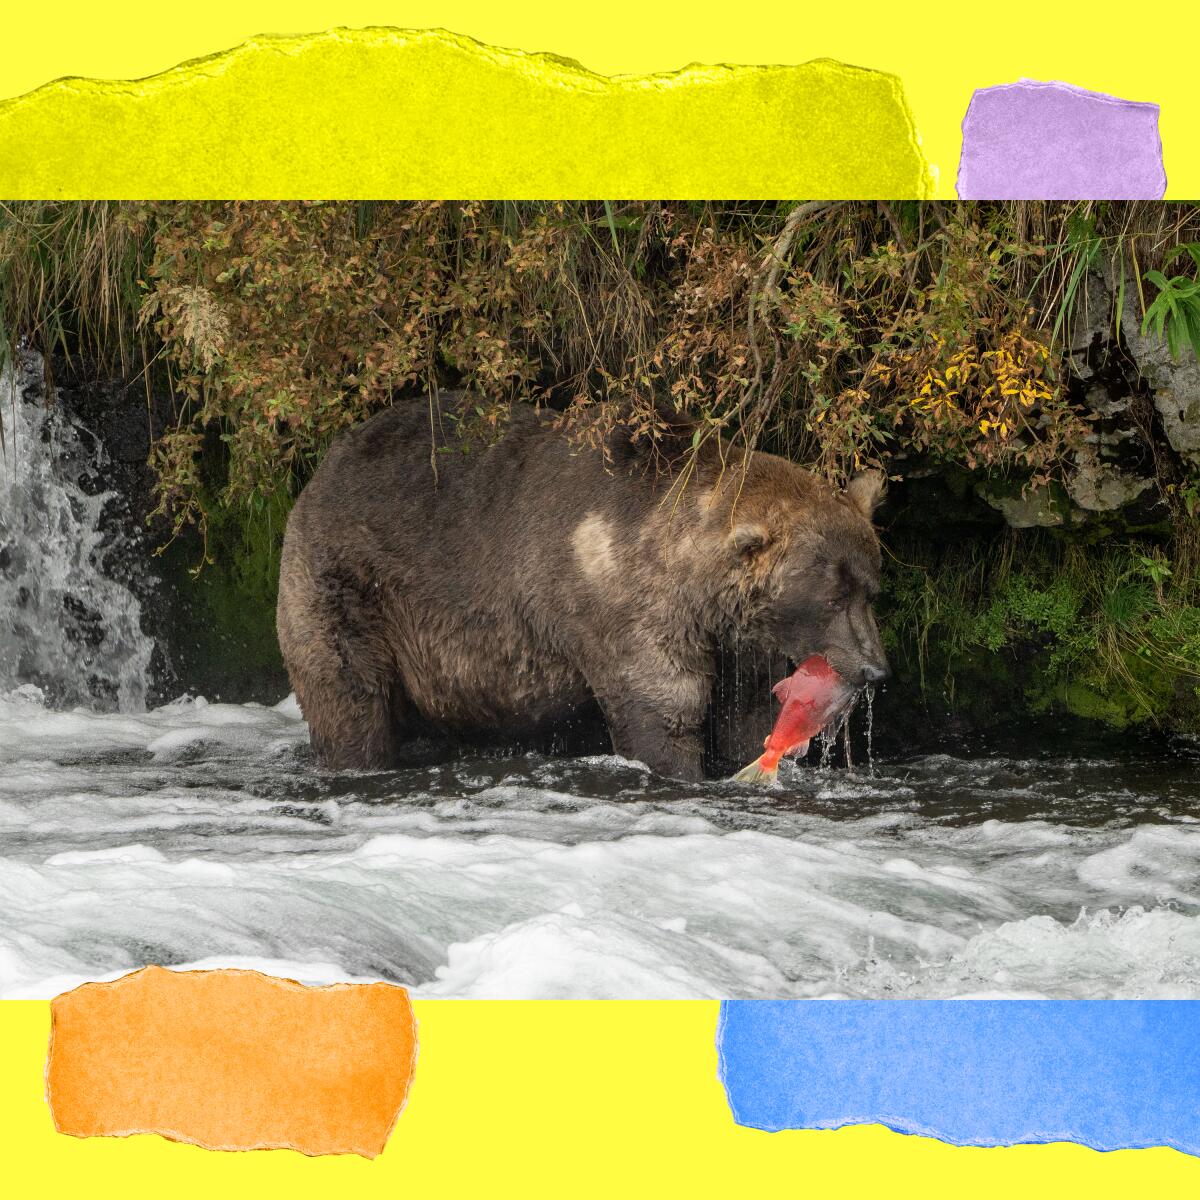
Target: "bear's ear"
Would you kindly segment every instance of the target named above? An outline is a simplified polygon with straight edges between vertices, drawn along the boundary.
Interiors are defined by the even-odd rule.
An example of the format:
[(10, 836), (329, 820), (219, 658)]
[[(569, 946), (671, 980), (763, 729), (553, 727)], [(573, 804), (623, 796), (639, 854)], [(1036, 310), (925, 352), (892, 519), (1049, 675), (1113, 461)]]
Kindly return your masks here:
[(860, 513), (869, 520), (882, 499), (884, 490), (884, 477), (881, 471), (870, 470), (857, 475), (846, 485), (845, 496)]
[(730, 535), (730, 541), (737, 554), (744, 558), (761, 552), (770, 541), (770, 533), (766, 526), (758, 522), (750, 521), (742, 521), (735, 525)]

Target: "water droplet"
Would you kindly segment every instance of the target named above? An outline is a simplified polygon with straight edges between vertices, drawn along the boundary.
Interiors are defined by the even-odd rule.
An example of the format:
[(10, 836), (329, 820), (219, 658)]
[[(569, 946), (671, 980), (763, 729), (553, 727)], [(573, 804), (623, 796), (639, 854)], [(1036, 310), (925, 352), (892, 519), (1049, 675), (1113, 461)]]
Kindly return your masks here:
[(873, 711), (874, 687), (869, 685), (866, 689), (866, 734), (868, 773), (870, 777), (874, 777), (876, 773), (873, 755)]

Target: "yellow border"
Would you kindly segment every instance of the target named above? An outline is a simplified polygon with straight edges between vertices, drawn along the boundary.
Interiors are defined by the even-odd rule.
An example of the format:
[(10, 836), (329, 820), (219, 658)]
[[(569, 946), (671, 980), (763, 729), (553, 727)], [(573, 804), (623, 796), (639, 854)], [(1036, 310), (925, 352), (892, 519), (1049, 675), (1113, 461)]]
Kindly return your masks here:
[[(49, 1021), (45, 1003), (0, 1003), (0, 1143), (5, 1149), (5, 1179), (20, 1194), (106, 1196), (330, 1196), (339, 1188), (356, 1195), (805, 1195), (923, 1197), (1191, 1195), (1200, 1186), (1200, 1163), (1168, 1149), (1100, 1154), (1074, 1145), (965, 1150), (874, 1128), (769, 1135), (732, 1126), (715, 1078), (714, 1004), (537, 1004), (417, 1002), (422, 1052), (410, 1104), (382, 1158), (309, 1160), (286, 1152), (224, 1156), (148, 1138), (81, 1142), (55, 1135), (42, 1099), (41, 1072)], [(598, 7), (543, 0), (515, 5), (466, 0), (208, 0), (203, 6), (62, 3), (9, 5), (0, 42), (0, 97), (18, 96), (64, 75), (137, 79), (238, 45), (266, 31), (296, 33), (345, 25), (446, 26), (485, 43), (554, 51), (602, 75), (660, 74), (694, 62), (763, 64), (829, 58), (891, 73), (901, 80), (941, 197), (952, 198), (963, 116), (973, 89), (1021, 78), (1058, 79), (1131, 99), (1158, 102), (1170, 197), (1200, 196), (1200, 94), (1187, 71), (1172, 70), (1171, 38), (1186, 35), (1189, 6), (1175, 0), (1142, 14), (1033, 0), (1007, 0), (1000, 8), (950, 2), (898, 9), (893, 0), (862, 0), (853, 7), (764, 0), (750, 7), (689, 0), (610, 0)]]
[(901, 85), (894, 76), (823, 58), (792, 65), (699, 65), (648, 75), (600, 76), (561, 56), (495, 47), (443, 29), (337, 28), (306, 36), (258, 36), (234, 48), (137, 80), (60, 79), (0, 104), (0, 193), (15, 198), (285, 197), (478, 196), (512, 199), (609, 194), (624, 197), (926, 197), (933, 187)]
[(871, 1127), (769, 1134), (734, 1125), (716, 1077), (715, 1031), (719, 1007), (714, 1002), (415, 1002), (421, 1051), (409, 1102), (383, 1154), (373, 1162), (351, 1157), (307, 1159), (295, 1152), (216, 1153), (150, 1136), (80, 1140), (55, 1134), (42, 1094), (50, 1006), (38, 1001), (0, 1003), (0, 1113), (6, 1182), (16, 1195), (204, 1198), (373, 1196), (647, 1197), (811, 1196), (917, 1198), (1187, 1196), (1200, 1190), (1200, 1160), (1166, 1149), (1101, 1153), (1074, 1145), (962, 1148)]
[(925, 156), (938, 172), (937, 196), (953, 198), (963, 117), (973, 89), (1028, 78), (1067, 81), (1082, 87), (1159, 104), (1169, 198), (1200, 197), (1200, 95), (1187, 72), (1172, 71), (1171, 38), (1186, 35), (1190, 4), (1172, 0), (1137, 15), (1115, 5), (1052, 5), (1040, 0), (1007, 0), (998, 8), (942, 0), (909, 10), (883, 0), (862, 0), (852, 7), (763, 0), (750, 8), (692, 0), (609, 0), (599, 8), (539, 0), (504, 6), (482, 0), (277, 0), (209, 0), (204, 5), (151, 9), (119, 0), (102, 5), (66, 0), (56, 5), (10, 5), (0, 43), (0, 98), (20, 95), (62, 75), (138, 79), (192, 58), (219, 53), (263, 33), (296, 33), (340, 26), (446, 27), (488, 44), (554, 52), (602, 75), (645, 75), (676, 70), (689, 63), (798, 63), (826, 57), (898, 76), (915, 118)]

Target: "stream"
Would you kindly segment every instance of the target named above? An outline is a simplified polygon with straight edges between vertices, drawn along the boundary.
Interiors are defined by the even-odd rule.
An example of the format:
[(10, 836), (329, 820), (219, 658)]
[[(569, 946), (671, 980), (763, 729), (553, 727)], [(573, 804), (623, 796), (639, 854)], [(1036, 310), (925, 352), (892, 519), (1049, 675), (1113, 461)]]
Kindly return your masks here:
[(231, 705), (186, 696), (147, 712), (153, 647), (141, 630), (139, 592), (113, 575), (121, 538), (104, 528), (105, 494), (83, 476), (104, 469), (84, 431), (38, 402), (31, 362), (0, 380), (6, 434), (0, 513), (0, 997), (43, 997), (152, 962), (175, 966), (248, 965), (308, 982), (387, 978), (422, 996), (512, 998), (894, 997), (1200, 997), (1200, 743), (1105, 742), (1102, 749), (1032, 745), (899, 758), (851, 770), (785, 762), (776, 788), (760, 792), (730, 783), (672, 784), (620, 758), (477, 757), (389, 772), (332, 774), (314, 766), (296, 703)]

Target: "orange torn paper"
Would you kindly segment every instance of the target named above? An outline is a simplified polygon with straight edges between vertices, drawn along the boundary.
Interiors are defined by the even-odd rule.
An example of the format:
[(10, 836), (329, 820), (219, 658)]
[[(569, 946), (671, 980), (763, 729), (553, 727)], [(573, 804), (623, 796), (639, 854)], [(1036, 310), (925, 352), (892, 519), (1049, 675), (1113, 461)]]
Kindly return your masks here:
[(372, 1158), (381, 1152), (407, 1097), (417, 1054), (416, 1025), (406, 990), (386, 983), (312, 987), (246, 970), (176, 972), (149, 966), (110, 983), (86, 984), (53, 999), (52, 1029), (46, 1073), (47, 1098), (58, 1131), (80, 1137), (150, 1132), (213, 1149), (291, 1148), (309, 1155), (355, 1153)]

